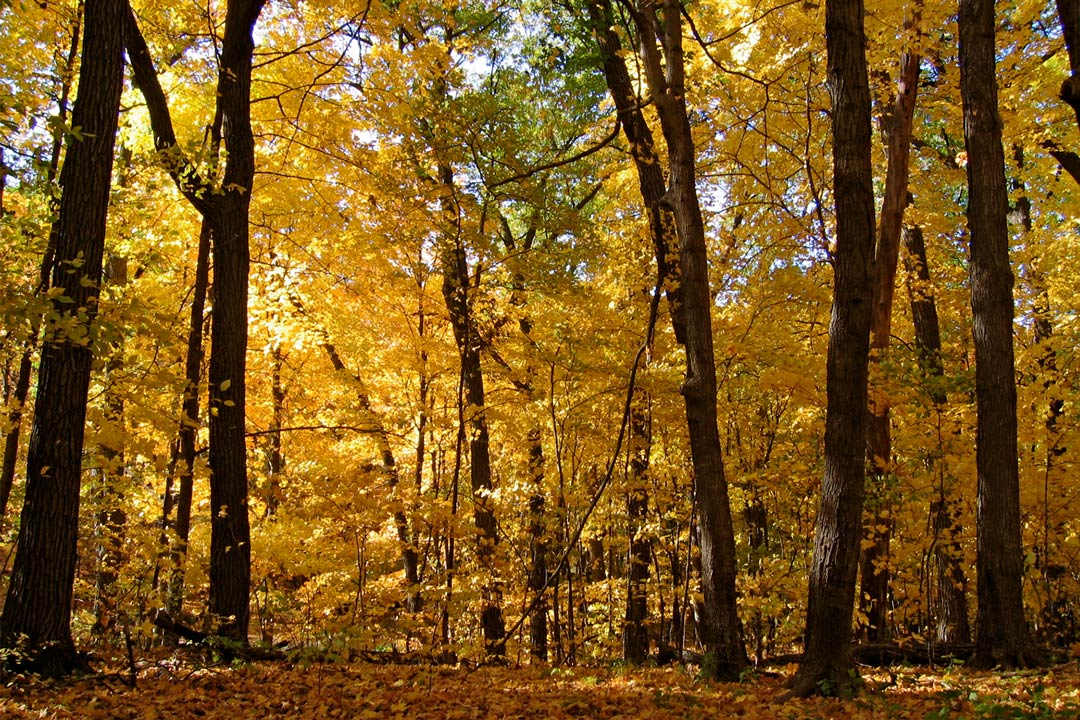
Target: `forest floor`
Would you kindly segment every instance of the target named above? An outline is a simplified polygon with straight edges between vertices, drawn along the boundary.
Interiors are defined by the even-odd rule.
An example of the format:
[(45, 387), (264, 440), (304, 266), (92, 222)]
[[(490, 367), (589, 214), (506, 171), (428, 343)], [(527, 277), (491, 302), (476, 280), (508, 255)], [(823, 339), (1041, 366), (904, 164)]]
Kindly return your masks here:
[(56, 682), (9, 676), (0, 690), (0, 718), (15, 720), (48, 718), (157, 720), (187, 718), (234, 720), (284, 718), (402, 719), (573, 718), (597, 719), (638, 717), (659, 720), (689, 718), (876, 718), (1080, 718), (1080, 664), (1075, 661), (1040, 672), (977, 673), (958, 667), (943, 669), (896, 667), (888, 670), (862, 669), (866, 689), (856, 698), (844, 700), (816, 698), (778, 702), (793, 665), (772, 674), (752, 675), (740, 684), (698, 681), (692, 670), (676, 668), (636, 669), (457, 667), (329, 663), (301, 664), (275, 662), (209, 666), (164, 659), (140, 667), (133, 687), (130, 671), (120, 664), (99, 674)]

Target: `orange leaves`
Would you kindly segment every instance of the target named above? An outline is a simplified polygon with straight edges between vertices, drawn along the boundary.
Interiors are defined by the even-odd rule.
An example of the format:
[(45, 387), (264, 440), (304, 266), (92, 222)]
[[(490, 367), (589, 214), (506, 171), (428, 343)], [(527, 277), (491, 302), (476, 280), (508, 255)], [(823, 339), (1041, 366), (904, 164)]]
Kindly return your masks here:
[(382, 719), (571, 718), (762, 718), (999, 717), (1074, 717), (1077, 710), (1080, 678), (1075, 662), (1044, 677), (1022, 674), (1003, 677), (952, 670), (901, 669), (868, 678), (867, 692), (855, 700), (814, 699), (775, 703), (783, 691), (783, 677), (752, 678), (739, 684), (699, 683), (692, 673), (674, 669), (629, 670), (464, 668), (398, 665), (269, 664), (232, 669), (169, 669), (162, 663), (144, 670), (135, 689), (101, 677), (66, 684), (12, 683), (0, 690), (0, 716), (17, 720), (42, 717), (144, 719), (193, 718), (241, 720), (252, 718), (378, 718)]

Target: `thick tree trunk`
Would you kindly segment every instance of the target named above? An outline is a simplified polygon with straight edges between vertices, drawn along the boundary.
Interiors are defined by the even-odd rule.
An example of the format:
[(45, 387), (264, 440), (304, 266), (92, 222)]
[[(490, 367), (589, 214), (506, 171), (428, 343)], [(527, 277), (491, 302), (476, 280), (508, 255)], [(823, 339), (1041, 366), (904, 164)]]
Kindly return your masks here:
[(72, 642), (70, 624), (78, 529), (81, 466), (87, 398), (92, 366), (92, 337), (101, 277), (116, 130), (123, 74), (123, 42), (115, 29), (122, 24), (126, 7), (124, 0), (88, 0), (85, 10), (86, 36), (72, 125), (83, 129), (78, 137), (69, 134), (67, 155), (59, 178), (62, 193), (56, 227), (56, 252), (52, 270), (52, 288), (63, 288), (62, 295), (54, 300), (54, 313), (73, 318), (71, 329), (45, 338), (38, 378), (37, 397), (28, 453), (26, 493), (11, 578), (0, 624), (0, 646), (21, 651), (8, 656), (7, 663), (54, 677), (85, 667)]
[(1017, 439), (1016, 392), (1012, 329), (1014, 314), (1007, 220), (1008, 204), (995, 75), (995, 17), (993, 0), (961, 0), (959, 17), (960, 83), (963, 106), (969, 197), (967, 214), (970, 237), (969, 279), (971, 288), (976, 370), (977, 431), (976, 456), (978, 477), (977, 524), (977, 580), (978, 614), (976, 629), (976, 651), (971, 664), (981, 667), (1034, 665), (1043, 661), (1032, 644), (1024, 612), (1022, 593), (1023, 557), (1021, 541)]
[(825, 466), (809, 584), (805, 655), (792, 682), (792, 693), (799, 696), (817, 692), (832, 694), (852, 691), (858, 677), (850, 647), (864, 495), (869, 337), (875, 285), (875, 228), (870, 136), (870, 97), (865, 56), (864, 11), (862, 0), (826, 0), (826, 36), (830, 93), (832, 97), (834, 193), (836, 205), (836, 250), (834, 254), (834, 292), (827, 361), (827, 412), (824, 444)]
[(1060, 92), (1061, 98), (1074, 109), (1078, 126), (1080, 126), (1080, 0), (1057, 0), (1056, 3), (1069, 57), (1070, 75), (1062, 84)]
[[(965, 644), (970, 642), (970, 629), (967, 605), (967, 580), (960, 560), (961, 554), (957, 537), (960, 530), (955, 519), (954, 499), (950, 498), (946, 480), (943, 451), (927, 458), (927, 469), (939, 477), (938, 497), (930, 506), (931, 523), (934, 531), (933, 542), (934, 569), (937, 583), (931, 598), (931, 613), (936, 619), (936, 636), (939, 643)], [(929, 272), (923, 233), (918, 226), (904, 227), (903, 236), (907, 274), (907, 291), (909, 296), (922, 377), (927, 386), (938, 418), (939, 434), (941, 418), (948, 400), (940, 381), (944, 376), (938, 315)]]
[[(896, 94), (881, 123), (887, 142), (887, 169), (878, 233), (876, 256), (878, 271), (871, 326), (870, 383), (875, 379), (874, 365), (880, 368), (887, 356), (891, 338), (891, 321), (904, 211), (908, 201), (909, 160), (914, 113), (921, 55), (909, 49), (902, 54)], [(890, 481), (893, 471), (890, 425), (890, 408), (887, 393), (870, 385), (867, 437), (867, 458), (870, 475), (868, 509), (872, 512), (866, 520), (866, 535), (873, 542), (863, 553), (860, 601), (862, 613), (867, 617), (866, 639), (870, 642), (883, 642), (889, 638), (888, 601), (890, 582), (890, 545), (893, 525)], [(914, 17), (907, 18), (905, 28), (916, 32), (917, 42), (921, 8), (916, 8)]]

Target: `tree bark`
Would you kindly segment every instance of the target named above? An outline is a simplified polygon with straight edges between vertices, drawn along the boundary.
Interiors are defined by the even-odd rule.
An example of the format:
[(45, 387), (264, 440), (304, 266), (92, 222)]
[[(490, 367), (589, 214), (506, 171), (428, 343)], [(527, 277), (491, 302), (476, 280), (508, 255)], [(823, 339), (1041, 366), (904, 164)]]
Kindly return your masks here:
[[(178, 440), (180, 468), (175, 501), (167, 491), (163, 516), (167, 530), (171, 525), (172, 537), (168, 537), (170, 568), (166, 606), (171, 617), (181, 618), (184, 596), (186, 555), (190, 533), (197, 435), (201, 423), (199, 389), (202, 375), (205, 305), (209, 283), (209, 270), (212, 227), (204, 217), (200, 230), (185, 363), (185, 389), (181, 409)], [(175, 517), (169, 522), (170, 510), (175, 510)]]
[(21, 651), (9, 656), (7, 664), (55, 677), (86, 667), (86, 662), (75, 650), (70, 627), (78, 529), (82, 453), (87, 400), (92, 364), (92, 343), (101, 278), (116, 131), (123, 74), (123, 37), (114, 30), (123, 23), (126, 4), (123, 0), (88, 0), (85, 9), (85, 36), (77, 98), (73, 107), (72, 126), (82, 130), (67, 137), (67, 155), (59, 178), (62, 193), (56, 226), (56, 253), (52, 268), (52, 284), (69, 303), (54, 297), (52, 311), (61, 320), (71, 318), (71, 328), (49, 334), (42, 348), (36, 403), (28, 452), (26, 493), (10, 583), (0, 623), (0, 646)]
[(836, 249), (833, 256), (834, 290), (827, 362), (827, 407), (824, 445), (825, 465), (809, 583), (805, 655), (792, 682), (792, 694), (801, 696), (813, 693), (835, 694), (855, 691), (858, 679), (851, 647), (852, 620), (864, 494), (869, 336), (875, 285), (875, 231), (870, 134), (870, 97), (865, 56), (864, 9), (862, 0), (826, 0), (826, 34), (829, 86), (832, 99), (833, 177), (836, 212)]
[(969, 274), (975, 351), (977, 416), (976, 459), (978, 478), (977, 505), (977, 580), (978, 614), (976, 629), (976, 651), (971, 664), (982, 667), (1035, 665), (1043, 662), (1032, 643), (1024, 612), (1022, 594), (1023, 557), (1021, 543), (1015, 373), (1012, 328), (1014, 314), (1007, 220), (1008, 204), (995, 75), (995, 17), (993, 0), (961, 0), (959, 13), (960, 83), (963, 108), (969, 194), (967, 213), (970, 242)]
[[(488, 426), (485, 413), (485, 394), (480, 352), (481, 341), (474, 324), (469, 294), (470, 283), (465, 251), (458, 238), (445, 237), (441, 259), (443, 274), (442, 292), (458, 349), (463, 377), (469, 429), (470, 480), (474, 507), (474, 523), (478, 531), (477, 559), (487, 576), (483, 582), (481, 605), (481, 622), (487, 654), (500, 656), (505, 654), (505, 625), (501, 608), (501, 593), (496, 569), (492, 567), (499, 538), (490, 496), (493, 486), (491, 475)], [(445, 165), (440, 168), (440, 180), (445, 188), (452, 188), (453, 179), (449, 168)]]

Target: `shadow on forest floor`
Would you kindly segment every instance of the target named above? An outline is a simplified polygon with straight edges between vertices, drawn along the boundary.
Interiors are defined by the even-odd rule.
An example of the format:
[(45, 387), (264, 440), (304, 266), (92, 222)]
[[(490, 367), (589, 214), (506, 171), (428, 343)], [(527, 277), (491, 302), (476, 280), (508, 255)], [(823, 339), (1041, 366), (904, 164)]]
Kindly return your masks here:
[[(0, 717), (13, 720), (48, 718), (160, 720), (167, 718), (194, 718), (235, 720), (281, 718), (414, 719), (557, 718), (791, 718), (1080, 718), (1080, 665), (1075, 661), (1044, 672), (976, 673), (962, 669), (897, 668), (882, 670), (864, 669), (865, 691), (857, 698), (846, 700), (816, 698), (776, 703), (783, 691), (784, 676), (750, 677), (743, 683), (709, 683), (698, 681), (691, 672), (673, 668), (649, 669), (466, 668), (353, 664), (306, 664), (272, 663), (209, 667), (163, 660), (140, 668), (135, 687), (129, 687), (127, 671), (117, 664), (116, 671), (55, 683), (10, 676), (0, 691)], [(790, 676), (795, 666), (788, 666), (781, 675)]]

